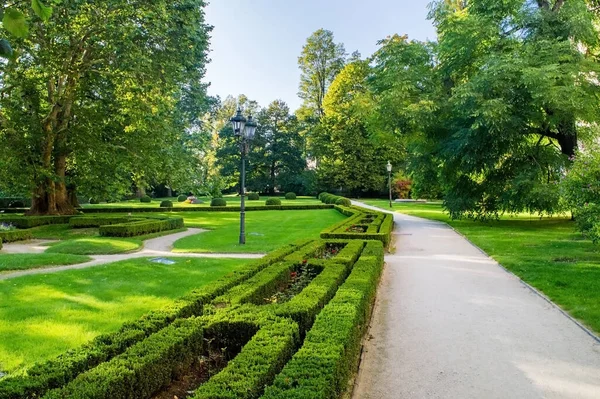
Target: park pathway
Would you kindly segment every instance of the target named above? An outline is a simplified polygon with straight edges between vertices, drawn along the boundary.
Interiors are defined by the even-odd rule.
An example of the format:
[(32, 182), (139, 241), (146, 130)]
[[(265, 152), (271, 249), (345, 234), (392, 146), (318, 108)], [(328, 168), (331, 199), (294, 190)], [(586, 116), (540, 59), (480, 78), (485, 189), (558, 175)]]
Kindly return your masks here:
[(519, 398), (561, 398), (600, 399), (600, 343), (559, 310), (445, 224), (395, 213), (396, 253), (386, 256), (386, 264), (353, 395), (353, 399), (452, 398), (468, 399)]
[[(27, 275), (54, 273), (67, 270), (82, 269), (135, 258), (150, 257), (169, 257), (198, 258), (224, 258), (247, 259), (255, 259), (262, 258), (265, 254), (243, 253), (194, 253), (172, 252), (172, 248), (175, 241), (185, 237), (206, 232), (209, 230), (194, 228), (188, 228), (186, 231), (162, 236), (144, 241), (143, 248), (139, 251), (130, 253), (110, 255), (90, 255), (91, 260), (87, 262), (79, 264), (41, 268), (10, 272), (0, 274), (0, 281)], [(28, 243), (6, 244), (1, 253), (40, 253), (48, 249), (42, 245), (54, 241), (46, 240), (33, 240)]]

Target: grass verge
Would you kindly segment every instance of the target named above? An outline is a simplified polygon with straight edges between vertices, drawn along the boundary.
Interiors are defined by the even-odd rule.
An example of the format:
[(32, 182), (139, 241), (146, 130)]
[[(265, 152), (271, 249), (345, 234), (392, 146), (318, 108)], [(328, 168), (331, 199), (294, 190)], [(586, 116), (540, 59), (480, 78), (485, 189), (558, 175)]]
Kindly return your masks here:
[(22, 270), (46, 267), (51, 266), (59, 266), (76, 264), (86, 262), (90, 260), (88, 256), (64, 254), (49, 254), (0, 254), (0, 272)]

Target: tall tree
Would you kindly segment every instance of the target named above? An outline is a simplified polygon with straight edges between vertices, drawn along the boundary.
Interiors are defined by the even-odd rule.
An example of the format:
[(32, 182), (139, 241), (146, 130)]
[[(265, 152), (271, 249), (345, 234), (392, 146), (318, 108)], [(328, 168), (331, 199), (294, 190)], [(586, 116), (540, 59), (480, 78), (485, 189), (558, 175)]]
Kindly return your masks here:
[(298, 59), (298, 64), (301, 71), (300, 85), (298, 94), (304, 101), (304, 106), (309, 109), (318, 117), (323, 116), (323, 102), (328, 88), (345, 64), (346, 52), (343, 44), (339, 43), (335, 43), (333, 34), (330, 30), (319, 29), (312, 34), (307, 40)]
[[(47, 23), (33, 25), (28, 36), (15, 40), (20, 54), (10, 60), (0, 80), (0, 143), (11, 156), (1, 161), (8, 169), (2, 180), (16, 179), (25, 182), (32, 195), (33, 203), (31, 214), (67, 214), (75, 212), (68, 191), (77, 185), (78, 179), (89, 182), (90, 175), (80, 176), (92, 170), (97, 177), (96, 183), (105, 182), (118, 173), (128, 173), (141, 182), (147, 181), (153, 170), (160, 169), (165, 147), (180, 140), (182, 132), (192, 127), (198, 116), (195, 108), (206, 102), (205, 86), (200, 83), (206, 62), (210, 27), (204, 23), (204, 0), (185, 0), (148, 2), (112, 0), (102, 2), (66, 0), (61, 2)], [(23, 10), (27, 18), (33, 10)]]
[(431, 14), (439, 33), (438, 71), (446, 96), (440, 99), (437, 114), (445, 119), (428, 135), (436, 144), (446, 184), (446, 205), (454, 217), (465, 215), (484, 217), (502, 212), (534, 211), (553, 212), (559, 209), (557, 184), (570, 157), (575, 155), (579, 140), (595, 129), (600, 119), (598, 74), (600, 70), (598, 63), (585, 49), (598, 47), (598, 30), (584, 0), (557, 1), (541, 0), (534, 2), (522, 0), (501, 1), (471, 0), (463, 2), (436, 1)]

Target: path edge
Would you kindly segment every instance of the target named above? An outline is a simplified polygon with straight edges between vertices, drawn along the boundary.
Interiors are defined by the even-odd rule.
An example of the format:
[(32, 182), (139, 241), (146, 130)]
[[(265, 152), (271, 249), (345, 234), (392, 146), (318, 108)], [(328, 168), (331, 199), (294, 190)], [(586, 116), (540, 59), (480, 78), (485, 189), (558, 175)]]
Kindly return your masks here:
[(600, 344), (600, 337), (594, 332), (563, 309), (543, 293), (533, 286), (526, 282), (513, 272), (504, 266), (488, 254), (481, 248), (470, 240), (469, 238), (449, 224), (445, 222), (440, 222), (446, 225), (456, 233), (462, 237), (472, 246), (506, 272), (516, 278), (520, 283), (561, 313), (593, 339), (595, 340), (597, 344)]

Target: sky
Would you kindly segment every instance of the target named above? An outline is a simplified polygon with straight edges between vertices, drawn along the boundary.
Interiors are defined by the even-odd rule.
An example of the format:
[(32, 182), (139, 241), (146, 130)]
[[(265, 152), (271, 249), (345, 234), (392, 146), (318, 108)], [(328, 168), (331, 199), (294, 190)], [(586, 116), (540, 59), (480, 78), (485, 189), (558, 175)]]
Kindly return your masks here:
[(206, 21), (215, 28), (212, 32), (210, 59), (205, 80), (211, 83), (209, 94), (224, 98), (228, 95), (244, 94), (264, 107), (276, 99), (285, 100), (293, 112), (302, 103), (297, 95), (300, 76), (297, 59), (307, 38), (316, 30), (322, 28), (333, 31), (336, 42), (344, 43), (347, 53), (358, 50), (364, 59), (377, 49), (377, 41), (395, 33), (408, 35), (410, 39), (425, 40), (435, 40), (435, 31), (427, 17), (429, 0), (213, 0), (206, 8)]

